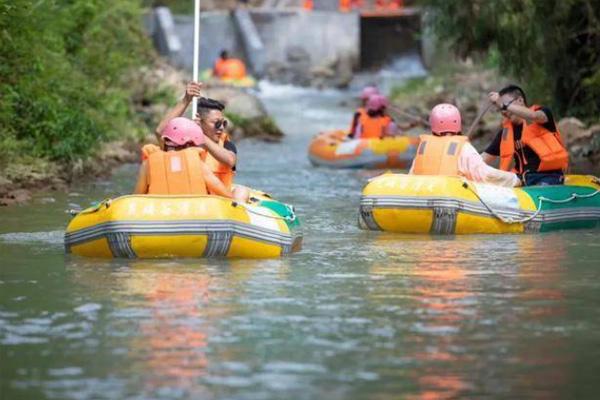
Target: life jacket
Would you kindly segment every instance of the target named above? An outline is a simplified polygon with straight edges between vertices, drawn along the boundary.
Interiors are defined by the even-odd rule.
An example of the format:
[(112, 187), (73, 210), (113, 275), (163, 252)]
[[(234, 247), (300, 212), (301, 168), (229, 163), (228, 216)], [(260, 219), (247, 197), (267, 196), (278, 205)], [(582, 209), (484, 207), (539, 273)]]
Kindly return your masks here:
[(386, 115), (373, 117), (369, 116), (367, 112), (364, 112), (359, 119), (359, 123), (361, 128), (360, 135), (360, 139), (369, 139), (380, 138), (384, 136), (386, 131), (388, 127), (392, 121), (391, 117)]
[(219, 76), (224, 79), (242, 79), (246, 77), (246, 68), (245, 64), (241, 60), (233, 58), (229, 58), (223, 61), (221, 74)]
[(303, 4), (303, 8), (306, 10), (313, 10), (314, 6), (314, 1), (312, 0), (304, 0)]
[(459, 135), (445, 136), (421, 135), (419, 144), (416, 155), (413, 162), (412, 174), (419, 175), (439, 175), (452, 176), (459, 175), (458, 166), (458, 160), (464, 144), (468, 142), (468, 137)]
[(200, 165), (201, 161), (199, 148), (187, 148), (183, 150), (173, 151), (163, 151), (158, 146), (152, 145), (145, 145), (142, 150), (143, 157), (147, 162), (148, 190), (148, 194), (163, 195), (207, 195), (207, 189), (204, 178), (201, 172)]
[(216, 61), (215, 61), (213, 69), (213, 74), (217, 77), (221, 77), (223, 76), (225, 72), (225, 68), (227, 60), (219, 57)]
[[(207, 151), (203, 150), (201, 154), (202, 159), (215, 175), (225, 186), (229, 190), (231, 190), (235, 173), (232, 167), (226, 164), (219, 161), (214, 157)], [(225, 142), (228, 140), (228, 134), (223, 133), (218, 143), (219, 147), (224, 147)]]
[[(516, 151), (520, 161), (520, 171), (515, 171), (519, 174), (523, 173), (528, 162), (522, 150), (524, 146), (529, 147), (540, 158), (540, 162), (537, 172), (560, 170), (564, 171), (568, 168), (569, 160), (569, 155), (564, 145), (559, 131), (553, 132), (548, 130), (540, 124), (536, 123), (528, 124), (525, 120), (523, 124), (520, 144), (514, 140), (514, 131), (512, 123), (508, 119), (504, 119), (500, 148), (500, 170), (509, 171), (513, 157)], [(533, 111), (541, 110), (540, 106), (535, 105), (529, 108)]]

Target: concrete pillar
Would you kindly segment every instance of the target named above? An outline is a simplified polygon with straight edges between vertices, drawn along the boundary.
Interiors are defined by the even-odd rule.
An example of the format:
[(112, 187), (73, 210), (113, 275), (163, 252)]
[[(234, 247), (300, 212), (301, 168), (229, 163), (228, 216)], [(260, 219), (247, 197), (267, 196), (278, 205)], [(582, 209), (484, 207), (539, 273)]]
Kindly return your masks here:
[(174, 57), (181, 51), (182, 45), (176, 32), (173, 17), (168, 7), (158, 7), (154, 9), (153, 38), (156, 47), (160, 55), (170, 57)]
[(247, 9), (237, 9), (234, 13), (234, 20), (239, 31), (240, 35), (247, 59), (250, 65), (252, 71), (255, 76), (259, 77), (263, 75), (265, 66), (265, 52), (264, 45), (259, 35), (256, 27)]

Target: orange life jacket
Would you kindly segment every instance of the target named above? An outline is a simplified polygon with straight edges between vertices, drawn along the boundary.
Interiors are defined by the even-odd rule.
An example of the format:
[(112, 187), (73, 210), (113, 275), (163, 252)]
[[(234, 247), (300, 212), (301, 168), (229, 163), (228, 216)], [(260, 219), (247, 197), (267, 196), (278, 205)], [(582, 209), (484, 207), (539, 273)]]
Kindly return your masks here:
[(225, 59), (220, 67), (220, 72), (219, 77), (226, 79), (242, 79), (246, 77), (246, 68), (245, 64), (241, 60), (234, 58)]
[[(540, 158), (540, 164), (537, 170), (539, 172), (558, 170), (564, 171), (568, 168), (569, 160), (569, 155), (564, 145), (559, 131), (551, 132), (538, 123), (527, 124), (524, 120), (523, 125), (520, 143), (515, 143), (513, 126), (509, 119), (504, 119), (500, 148), (500, 169), (509, 171), (515, 152), (520, 159), (520, 171), (515, 171), (520, 174), (524, 173), (528, 160), (526, 160), (522, 149), (525, 146), (529, 147)], [(535, 105), (529, 108), (533, 111), (541, 110), (540, 106)]]
[(163, 151), (155, 145), (146, 145), (143, 149), (143, 158), (147, 160), (148, 192), (148, 194), (163, 195), (203, 195), (207, 194), (207, 189), (204, 178), (201, 172), (200, 165), (201, 161), (199, 148), (189, 148), (177, 151)]
[(463, 146), (468, 140), (467, 136), (456, 135), (448, 136), (420, 135), (421, 141), (418, 148), (413, 163), (412, 174), (419, 175), (438, 175), (453, 176), (458, 175), (458, 160)]
[(219, 58), (215, 61), (213, 69), (213, 74), (217, 77), (221, 77), (224, 75), (225, 71), (225, 67), (227, 60), (222, 58)]
[(304, 0), (303, 4), (303, 8), (306, 10), (313, 10), (314, 6), (314, 1), (312, 0)]
[[(207, 151), (201, 152), (203, 160), (207, 165), (210, 169), (225, 186), (229, 190), (231, 190), (235, 173), (232, 167), (224, 163), (222, 163), (215, 158)], [(228, 140), (228, 134), (223, 133), (218, 143), (219, 147), (224, 147), (225, 142)]]
[(391, 117), (386, 115), (373, 117), (369, 116), (367, 112), (364, 112), (360, 117), (359, 121), (361, 128), (360, 139), (367, 139), (380, 138), (384, 136), (389, 126), (392, 121)]

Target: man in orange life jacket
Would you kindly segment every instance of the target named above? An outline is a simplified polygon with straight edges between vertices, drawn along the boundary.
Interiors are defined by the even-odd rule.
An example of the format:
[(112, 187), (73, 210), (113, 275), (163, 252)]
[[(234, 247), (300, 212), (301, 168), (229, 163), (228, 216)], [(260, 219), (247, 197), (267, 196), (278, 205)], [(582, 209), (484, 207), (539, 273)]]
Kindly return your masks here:
[(204, 160), (211, 170), (223, 183), (228, 190), (232, 191), (234, 200), (245, 202), (249, 199), (249, 193), (246, 188), (239, 186), (233, 186), (233, 181), (236, 169), (237, 159), (237, 149), (234, 143), (229, 140), (226, 130), (228, 123), (223, 114), (224, 105), (216, 100), (201, 97), (202, 83), (190, 82), (187, 86), (184, 96), (167, 114), (159, 124), (155, 132), (156, 136), (161, 140), (162, 132), (167, 122), (174, 118), (182, 116), (192, 101), (193, 97), (198, 97), (198, 113), (194, 120), (201, 127), (205, 137), (202, 147), (206, 152)]
[(387, 114), (386, 109), (388, 105), (388, 101), (386, 97), (380, 94), (376, 94), (369, 97), (366, 106), (366, 113), (361, 114), (358, 119), (358, 123), (354, 130), (348, 136), (349, 138), (372, 139), (382, 138), (386, 136), (394, 136), (397, 132), (397, 126), (392, 118)]
[(366, 105), (369, 99), (372, 95), (379, 94), (378, 88), (374, 86), (366, 86), (362, 91), (360, 95), (360, 99), (361, 105), (354, 113), (350, 129), (350, 137), (354, 137), (356, 134), (356, 130), (358, 127), (360, 119), (366, 114)]
[(213, 75), (216, 77), (220, 77), (224, 74), (225, 70), (225, 65), (227, 61), (229, 58), (228, 51), (223, 49), (220, 53), (220, 57), (216, 59), (213, 68)]
[(171, 118), (161, 132), (161, 146), (149, 145), (144, 146), (142, 152), (142, 161), (134, 193), (139, 194), (166, 195), (201, 195), (214, 194), (231, 198), (232, 194), (203, 161), (200, 146), (204, 143), (205, 139), (201, 128), (193, 121), (183, 117)]
[(421, 135), (421, 141), (409, 173), (416, 175), (430, 175), (461, 176), (472, 181), (492, 184), (509, 187), (520, 186), (520, 180), (514, 173), (498, 170), (486, 164), (479, 153), (469, 142), (468, 138), (462, 135), (462, 124), (460, 112), (453, 104), (437, 104), (431, 111), (429, 120), (431, 128), (431, 135)]
[(568, 169), (569, 156), (555, 123), (551, 110), (546, 107), (536, 106), (528, 107), (524, 91), (516, 85), (510, 85), (497, 92), (491, 92), (488, 99), (501, 111), (504, 118), (503, 127), (482, 155), (485, 161), (490, 163), (500, 156), (500, 169), (507, 171), (511, 170), (511, 164), (514, 160), (514, 170), (521, 179), (524, 186), (535, 185), (556, 185), (564, 183), (564, 172)]

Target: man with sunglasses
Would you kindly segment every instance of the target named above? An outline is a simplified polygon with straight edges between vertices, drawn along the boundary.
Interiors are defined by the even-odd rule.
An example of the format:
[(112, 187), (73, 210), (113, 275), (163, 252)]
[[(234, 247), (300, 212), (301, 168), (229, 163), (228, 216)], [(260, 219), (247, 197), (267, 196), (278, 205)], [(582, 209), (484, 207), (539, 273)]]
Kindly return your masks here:
[(564, 183), (564, 173), (568, 167), (568, 154), (555, 123), (552, 113), (549, 108), (536, 105), (528, 107), (524, 91), (516, 85), (510, 85), (497, 92), (489, 92), (489, 100), (502, 113), (503, 119), (502, 128), (482, 155), (488, 165), (500, 157), (500, 170), (510, 171), (514, 161), (513, 171), (517, 173), (524, 186), (537, 185), (556, 185)]
[(194, 97), (198, 97), (198, 112), (194, 120), (202, 129), (206, 140), (202, 146), (206, 151), (204, 161), (212, 171), (232, 193), (235, 200), (245, 203), (249, 198), (249, 192), (245, 187), (233, 186), (233, 179), (235, 175), (237, 159), (237, 148), (227, 135), (226, 130), (228, 123), (223, 114), (224, 104), (212, 99), (201, 97), (202, 82), (191, 82), (187, 84), (184, 96), (166, 115), (156, 129), (155, 133), (159, 138), (163, 129), (170, 120), (183, 115), (191, 103)]

